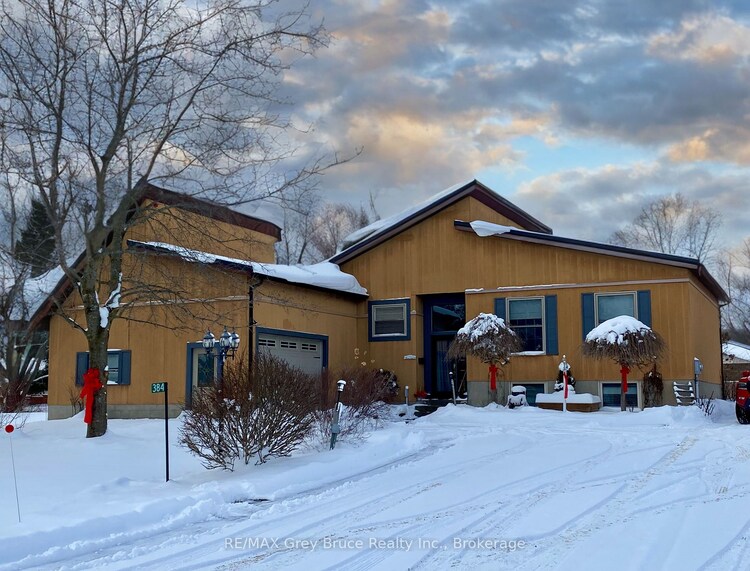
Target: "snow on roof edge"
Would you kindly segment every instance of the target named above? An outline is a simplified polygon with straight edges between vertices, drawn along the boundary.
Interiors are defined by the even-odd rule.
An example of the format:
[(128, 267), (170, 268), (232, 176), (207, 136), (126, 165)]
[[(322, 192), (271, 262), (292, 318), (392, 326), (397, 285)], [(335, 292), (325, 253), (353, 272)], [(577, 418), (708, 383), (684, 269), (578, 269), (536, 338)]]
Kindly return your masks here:
[(186, 248), (163, 242), (143, 242), (129, 239), (128, 243), (170, 251), (189, 261), (200, 263), (211, 264), (219, 262), (229, 263), (252, 268), (253, 272), (272, 278), (280, 279), (288, 282), (366, 296), (368, 292), (359, 283), (353, 275), (342, 272), (337, 264), (326, 261), (310, 265), (293, 266), (278, 264), (262, 263), (219, 255)]
[(382, 230), (393, 226), (415, 214), (425, 208), (464, 187), (476, 179), (471, 179), (451, 186), (435, 194), (411, 207), (405, 209), (389, 217), (374, 222), (353, 232), (344, 238), (342, 249), (337, 254), (343, 251)]

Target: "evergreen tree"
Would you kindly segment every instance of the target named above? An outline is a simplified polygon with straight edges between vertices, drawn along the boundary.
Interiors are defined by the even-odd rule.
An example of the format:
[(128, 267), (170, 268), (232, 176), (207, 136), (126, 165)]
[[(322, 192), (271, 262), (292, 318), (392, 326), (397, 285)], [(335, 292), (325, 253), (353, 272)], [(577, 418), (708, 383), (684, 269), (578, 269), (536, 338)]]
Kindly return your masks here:
[(42, 202), (36, 199), (32, 199), (31, 208), (25, 229), (21, 232), (21, 236), (16, 246), (15, 253), (16, 259), (25, 264), (29, 265), (31, 269), (31, 276), (35, 277), (42, 274), (55, 266), (55, 246), (54, 231), (46, 210)]

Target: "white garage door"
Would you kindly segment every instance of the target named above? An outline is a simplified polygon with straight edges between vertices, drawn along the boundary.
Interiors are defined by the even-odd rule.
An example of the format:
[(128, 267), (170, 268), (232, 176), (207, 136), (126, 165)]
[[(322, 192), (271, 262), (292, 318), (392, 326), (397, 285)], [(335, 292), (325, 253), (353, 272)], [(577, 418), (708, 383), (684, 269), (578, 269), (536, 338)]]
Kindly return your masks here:
[(309, 374), (318, 375), (322, 372), (323, 362), (323, 343), (319, 340), (307, 338), (261, 333), (258, 337), (258, 350), (267, 352), (284, 360), (296, 367)]

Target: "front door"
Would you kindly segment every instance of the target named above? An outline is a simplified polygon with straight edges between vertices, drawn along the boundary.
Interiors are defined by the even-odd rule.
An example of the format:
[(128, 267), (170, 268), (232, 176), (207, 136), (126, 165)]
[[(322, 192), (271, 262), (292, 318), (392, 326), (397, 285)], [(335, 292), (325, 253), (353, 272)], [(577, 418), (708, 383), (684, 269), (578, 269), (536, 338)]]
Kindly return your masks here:
[(192, 405), (192, 396), (194, 391), (214, 384), (218, 374), (218, 359), (215, 350), (212, 355), (208, 355), (201, 343), (189, 343), (187, 349), (186, 407), (189, 409)]
[(465, 358), (450, 362), (447, 358), (448, 349), (457, 332), (465, 323), (465, 303), (464, 294), (444, 294), (446, 295), (428, 296), (423, 297), (424, 310), (425, 368), (425, 390), (434, 398), (448, 398), (452, 396), (452, 391), (449, 373), (453, 372), (457, 395), (465, 390)]

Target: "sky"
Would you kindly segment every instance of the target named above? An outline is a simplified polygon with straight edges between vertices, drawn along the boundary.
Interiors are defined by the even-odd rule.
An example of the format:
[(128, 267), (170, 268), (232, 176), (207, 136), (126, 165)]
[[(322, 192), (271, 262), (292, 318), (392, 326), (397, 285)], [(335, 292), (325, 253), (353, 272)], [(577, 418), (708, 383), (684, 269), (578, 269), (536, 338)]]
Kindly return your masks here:
[(750, 171), (750, 3), (683, 0), (557, 1), (512, 0), (500, 1), (312, 0), (310, 9), (332, 35), (331, 45), (296, 63), (284, 76), (282, 94), (294, 100), (294, 123), (313, 127), (304, 137), (306, 147), (347, 155), (361, 148), (360, 156), (327, 172), (319, 186), (326, 200), (367, 204), (371, 195), (382, 218), (423, 200), (452, 184), (477, 178), (548, 225), (559, 235), (605, 242), (614, 230), (635, 217), (645, 202), (678, 191), (723, 213), (722, 243), (732, 245), (750, 235), (750, 190), (746, 189)]

